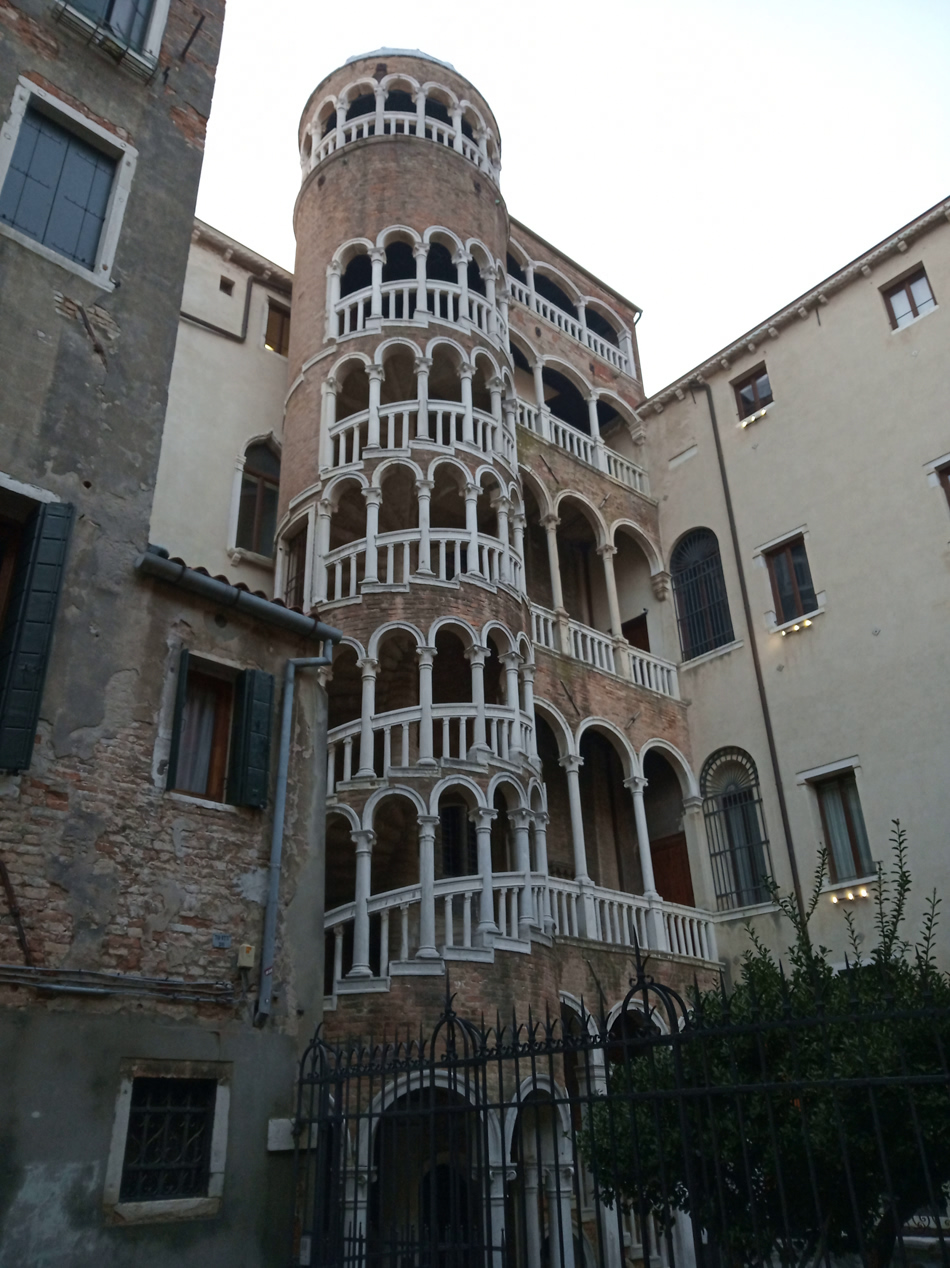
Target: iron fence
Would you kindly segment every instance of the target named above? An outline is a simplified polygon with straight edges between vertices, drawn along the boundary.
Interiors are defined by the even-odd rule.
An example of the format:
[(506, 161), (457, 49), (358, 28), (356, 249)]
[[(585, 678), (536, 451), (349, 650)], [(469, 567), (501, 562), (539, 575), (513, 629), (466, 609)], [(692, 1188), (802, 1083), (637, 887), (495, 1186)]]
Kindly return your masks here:
[(790, 999), (772, 1000), (746, 1016), (734, 1016), (724, 994), (718, 1007), (688, 1005), (676, 991), (650, 978), (638, 956), (636, 976), (623, 1002), (610, 1011), (565, 1000), (556, 1016), (475, 1024), (457, 1014), (451, 995), (432, 1033), (397, 1040), (337, 1045), (316, 1037), (301, 1064), (297, 1118), (297, 1209), (292, 1263), (327, 1268), (682, 1268), (724, 1268), (728, 1265), (911, 1264), (950, 1262), (950, 1231), (944, 1191), (950, 1176), (950, 1007), (915, 1003), (913, 1008), (856, 988), (845, 1011), (798, 1012)]

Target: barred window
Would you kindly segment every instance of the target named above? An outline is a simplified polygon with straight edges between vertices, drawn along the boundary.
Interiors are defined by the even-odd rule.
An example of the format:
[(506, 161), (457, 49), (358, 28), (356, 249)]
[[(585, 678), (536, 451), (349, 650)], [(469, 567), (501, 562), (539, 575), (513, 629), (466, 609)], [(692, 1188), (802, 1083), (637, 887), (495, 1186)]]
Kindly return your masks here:
[(747, 753), (737, 747), (719, 749), (708, 758), (703, 768), (700, 781), (706, 830), (719, 910), (728, 910), (768, 901), (769, 892), (766, 880), (770, 873), (767, 835), (755, 763)]
[(206, 1196), (208, 1191), (213, 1121), (218, 1082), (213, 1079), (187, 1079), (147, 1077), (133, 1079), (132, 1093), (120, 1194), (121, 1202), (158, 1201)]
[(690, 531), (676, 546), (671, 559), (671, 573), (683, 659), (689, 660), (733, 641), (734, 637), (717, 538), (710, 529), (701, 528)]

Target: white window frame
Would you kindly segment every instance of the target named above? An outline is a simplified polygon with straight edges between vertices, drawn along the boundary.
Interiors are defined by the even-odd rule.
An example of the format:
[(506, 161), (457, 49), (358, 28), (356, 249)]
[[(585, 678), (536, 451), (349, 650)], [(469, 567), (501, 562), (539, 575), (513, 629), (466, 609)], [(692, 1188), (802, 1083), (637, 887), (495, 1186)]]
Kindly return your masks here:
[(817, 608), (785, 622), (778, 623), (775, 608), (775, 600), (767, 558), (768, 553), (785, 543), (801, 538), (805, 546), (810, 571), (812, 566), (812, 561), (809, 545), (810, 536), (807, 525), (802, 525), (762, 544), (754, 549), (752, 556), (754, 566), (762, 570), (763, 582), (769, 605), (764, 612), (766, 628), (770, 633), (776, 633), (793, 628), (806, 620), (811, 621), (815, 616), (823, 614), (826, 609), (827, 595), (825, 591), (815, 591)]
[[(854, 776), (863, 817), (865, 813), (865, 801), (861, 762), (859, 754), (795, 773), (796, 786), (804, 789), (809, 801), (809, 813), (815, 840), (823, 842), (830, 855), (830, 843), (825, 840), (824, 826), (821, 815), (817, 785), (827, 778), (851, 772)], [(821, 890), (822, 894), (838, 894), (874, 883), (878, 879), (876, 871), (842, 880), (832, 880), (829, 872), (824, 878)]]
[[(138, 1224), (192, 1218), (206, 1218), (219, 1213), (223, 1195), (227, 1146), (232, 1068), (230, 1063), (207, 1062), (135, 1060), (121, 1062), (120, 1079), (103, 1195), (103, 1204), (106, 1214), (114, 1224)], [(131, 1106), (133, 1079), (163, 1077), (181, 1079), (213, 1078), (217, 1081), (210, 1156), (208, 1191), (207, 1196), (153, 1201), (121, 1202), (120, 1195)]]
[(0, 191), (6, 180), (23, 120), (31, 101), (41, 102), (47, 108), (41, 112), (55, 121), (69, 121), (62, 125), (86, 138), (89, 142), (117, 163), (94, 267), (90, 270), (11, 226), (0, 222), (0, 235), (11, 239), (33, 252), (109, 292), (116, 288), (111, 275), (125, 211), (139, 154), (133, 146), (27, 78), (20, 76), (14, 93), (9, 117), (0, 128)]
[[(154, 69), (159, 57), (170, 8), (170, 0), (154, 0), (152, 12), (141, 50), (127, 49), (126, 56), (136, 67), (150, 75)], [(85, 33), (93, 34), (97, 32), (101, 33), (101, 39), (93, 42), (117, 41), (115, 36), (105, 30), (92, 18), (78, 10), (66, 0), (57, 0), (57, 13), (61, 15), (73, 26)]]
[(274, 571), (276, 570), (278, 553), (276, 542), (274, 556), (265, 556), (238, 546), (236, 541), (240, 507), (240, 500), (247, 449), (258, 443), (269, 443), (275, 450), (280, 458), (282, 449), (281, 443), (273, 431), (268, 433), (256, 435), (247, 440), (241, 452), (236, 458), (228, 525), (227, 550), (232, 563), (236, 565), (245, 562)]

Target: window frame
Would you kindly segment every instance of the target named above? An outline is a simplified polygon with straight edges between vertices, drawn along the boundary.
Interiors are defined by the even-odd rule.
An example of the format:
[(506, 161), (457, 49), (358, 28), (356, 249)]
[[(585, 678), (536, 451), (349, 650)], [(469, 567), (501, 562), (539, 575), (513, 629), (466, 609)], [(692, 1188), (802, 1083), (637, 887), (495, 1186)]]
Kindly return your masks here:
[[(814, 615), (820, 610), (820, 603), (811, 570), (804, 533), (797, 533), (761, 551), (768, 572), (775, 609), (776, 626), (778, 628)], [(789, 572), (794, 590), (794, 595), (798, 611), (790, 617), (784, 613), (774, 565), (774, 561), (782, 554), (787, 555)], [(793, 561), (790, 553), (792, 548), (799, 543), (802, 547), (810, 581), (815, 598), (814, 605), (807, 609), (803, 605)]]
[[(774, 393), (772, 389), (771, 380), (766, 363), (763, 361), (752, 370), (732, 382), (739, 419), (749, 418), (771, 405), (774, 401)], [(763, 374), (768, 377), (770, 393), (769, 400), (764, 402), (760, 401), (757, 385), (757, 381)], [(751, 385), (755, 399), (755, 404), (751, 410), (745, 410), (741, 397), (742, 390)]]
[(253, 465), (249, 465), (248, 455), (252, 449), (260, 445), (268, 445), (280, 466), (281, 452), (272, 435), (250, 439), (237, 463), (237, 478), (235, 482), (236, 505), (231, 550), (240, 553), (242, 557), (249, 557), (273, 567), (277, 553), (278, 542), (276, 528), (271, 553), (268, 555), (257, 549), (243, 545), (239, 542), (241, 506), (244, 479), (249, 476), (257, 481), (252, 539), (259, 545), (263, 500), (263, 488), (265, 484), (279, 491), (279, 479), (255, 469)]
[[(735, 634), (718, 536), (709, 528), (699, 525), (683, 534), (676, 543), (670, 555), (671, 584), (683, 665), (735, 642)], [(686, 570), (675, 571), (676, 555), (688, 538), (700, 532), (708, 534), (715, 543), (718, 573), (714, 578), (712, 569), (707, 568), (704, 574), (691, 577), (685, 585), (679, 578)], [(700, 618), (706, 631), (708, 646), (703, 645), (698, 651), (692, 640), (692, 631)], [(707, 601), (690, 611), (686, 607), (686, 600), (691, 590), (694, 595), (701, 595)], [(721, 638), (716, 634), (712, 617), (714, 610), (726, 619)], [(709, 600), (711, 577), (721, 587), (721, 594)], [(698, 565), (694, 564), (689, 571), (695, 573)]]
[[(832, 888), (853, 883), (874, 875), (874, 864), (870, 857), (870, 845), (854, 766), (846, 766), (808, 781), (816, 799), (827, 858), (828, 880)], [(820, 789), (836, 784), (842, 784), (847, 781), (853, 784), (862, 821), (862, 826), (869, 853), (867, 864), (860, 857), (860, 844), (856, 836), (850, 808), (845, 796), (840, 797), (854, 870), (850, 876), (838, 876), (830, 830)]]
[[(282, 543), (283, 563), (281, 588), (285, 605), (289, 608), (299, 607), (306, 611), (307, 589), (309, 526), (308, 520), (304, 520), (291, 527), (297, 531), (288, 532), (284, 537)], [(299, 603), (293, 601), (297, 596), (290, 593), (291, 583), (296, 587), (299, 582)], [(296, 570), (292, 572), (291, 563), (297, 563)], [(294, 559), (299, 549), (300, 560)]]
[(937, 476), (938, 482), (943, 489), (949, 506), (950, 506), (950, 463), (947, 463), (934, 469)]
[[(727, 746), (713, 751), (705, 761), (700, 778), (703, 815), (717, 907), (720, 912), (734, 912), (772, 902), (766, 879), (772, 875), (771, 855), (761, 787), (756, 764), (749, 753), (735, 746)], [(723, 792), (709, 786), (716, 769), (728, 762), (744, 769), (749, 781)], [(739, 808), (738, 818), (746, 828), (752, 818), (757, 826), (757, 840), (735, 841), (735, 814), (729, 813)], [(753, 878), (747, 888), (740, 887), (743, 871)], [(733, 885), (728, 889), (725, 883), (731, 879)]]
[[(118, 1089), (103, 1195), (103, 1206), (108, 1222), (118, 1225), (137, 1224), (214, 1216), (219, 1213), (223, 1197), (228, 1138), (232, 1072), (232, 1064), (221, 1062), (127, 1060), (120, 1063)], [(136, 1078), (213, 1079), (217, 1085), (212, 1122), (207, 1195), (194, 1197), (151, 1200), (124, 1201), (120, 1198), (132, 1102), (133, 1084)]]
[(20, 76), (14, 92), (9, 116), (0, 129), (0, 191), (4, 187), (27, 110), (32, 107), (63, 130), (74, 134), (115, 161), (116, 167), (93, 268), (89, 269), (10, 225), (0, 221), (0, 235), (12, 239), (33, 252), (109, 292), (115, 289), (112, 272), (126, 208), (138, 158), (136, 148), (24, 76)]
[[(905, 329), (939, 306), (924, 264), (920, 263), (880, 288), (881, 293), (893, 332)], [(932, 301), (932, 307), (923, 313), (919, 312), (911, 290), (911, 284), (921, 278), (926, 281)], [(910, 305), (912, 315), (910, 320), (898, 325), (891, 298), (900, 292), (904, 292)]]
[[(291, 317), (290, 309), (268, 297), (265, 306), (263, 343), (264, 349), (284, 358), (289, 356), (290, 323)], [(276, 347), (268, 342), (268, 334), (272, 314), (279, 314), (281, 321), (282, 343), (285, 347)]]
[(66, 0), (55, 0), (55, 14), (63, 21), (81, 33), (95, 37), (92, 42), (100, 44), (114, 43), (126, 50), (123, 62), (131, 63), (132, 67), (143, 74), (151, 74), (159, 58), (172, 0), (154, 0), (141, 49), (125, 45), (120, 37)]

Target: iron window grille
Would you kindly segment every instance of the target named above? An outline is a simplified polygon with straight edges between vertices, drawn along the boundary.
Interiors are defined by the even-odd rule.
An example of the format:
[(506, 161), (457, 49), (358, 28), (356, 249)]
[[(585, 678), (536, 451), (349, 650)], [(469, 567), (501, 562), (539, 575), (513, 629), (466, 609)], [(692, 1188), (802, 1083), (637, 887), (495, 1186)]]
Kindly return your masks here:
[(752, 758), (739, 747), (719, 749), (708, 758), (702, 770), (700, 782), (706, 831), (713, 873), (718, 909), (727, 910), (762, 903), (770, 898), (768, 879), (771, 871), (767, 833), (756, 767)]
[(872, 874), (874, 870), (854, 772), (848, 772), (817, 782), (815, 786), (817, 794), (827, 850), (830, 878), (834, 883)]
[(87, 269), (94, 269), (117, 168), (116, 160), (33, 107), (28, 107), (20, 127), (7, 176), (0, 194), (0, 220), (44, 246)]
[(936, 303), (925, 270), (920, 268), (883, 292), (889, 318), (893, 329), (899, 329), (909, 324), (917, 318), (936, 307)]
[(217, 1083), (215, 1079), (182, 1079), (159, 1077), (133, 1079), (128, 1129), (120, 1192), (121, 1202), (157, 1201), (207, 1196), (208, 1191), (212, 1135)]
[(120, 41), (128, 48), (138, 52), (144, 48), (153, 7), (153, 0), (68, 0), (68, 7), (87, 17)]
[(671, 573), (683, 659), (692, 659), (735, 640), (726, 593), (718, 542), (714, 533), (707, 529), (694, 529), (679, 542), (671, 558)]
[(818, 606), (809, 566), (803, 538), (799, 537), (787, 542), (765, 553), (772, 587), (778, 625), (815, 612)]
[(774, 401), (769, 377), (764, 363), (743, 379), (734, 385), (740, 419), (746, 418)]
[(249, 446), (246, 452), (242, 479), (235, 546), (269, 558), (273, 556), (277, 517), (277, 508), (280, 472), (280, 459), (268, 443), (262, 442)]

